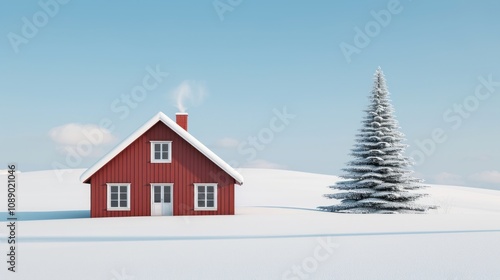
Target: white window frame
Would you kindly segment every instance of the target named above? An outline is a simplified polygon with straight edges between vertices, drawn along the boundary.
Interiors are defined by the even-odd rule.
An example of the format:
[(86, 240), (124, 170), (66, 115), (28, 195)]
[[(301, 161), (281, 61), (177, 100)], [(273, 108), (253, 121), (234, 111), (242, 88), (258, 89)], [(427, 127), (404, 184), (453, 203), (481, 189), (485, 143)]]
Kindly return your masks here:
[[(171, 163), (172, 157), (172, 141), (150, 141), (151, 157), (151, 163)], [(168, 144), (168, 158), (166, 159), (155, 159), (155, 144)]]
[(154, 187), (157, 186), (162, 186), (160, 187), (166, 186), (170, 186), (171, 196), (171, 202), (173, 206), (173, 196), (174, 198), (173, 191), (173, 183), (150, 183), (151, 191), (151, 205), (153, 205), (154, 201)]
[[(218, 187), (217, 183), (195, 183), (194, 186), (194, 210), (199, 211), (216, 211), (217, 209), (218, 204), (217, 199)], [(206, 207), (208, 206), (203, 207), (199, 207), (198, 204), (198, 187), (200, 186), (204, 186), (205, 188), (205, 195), (206, 193), (207, 186), (213, 186), (214, 188), (214, 206), (212, 207)], [(205, 206), (206, 204), (206, 196), (205, 198)]]
[[(107, 183), (107, 211), (130, 211), (130, 201), (131, 193), (130, 189), (131, 184), (129, 183)], [(115, 207), (111, 207), (111, 187), (113, 186), (119, 186), (117, 187), (126, 186), (127, 188), (127, 206), (125, 207), (119, 207), (121, 206)], [(118, 194), (120, 197), (120, 192)], [(120, 202), (120, 200), (117, 201)]]

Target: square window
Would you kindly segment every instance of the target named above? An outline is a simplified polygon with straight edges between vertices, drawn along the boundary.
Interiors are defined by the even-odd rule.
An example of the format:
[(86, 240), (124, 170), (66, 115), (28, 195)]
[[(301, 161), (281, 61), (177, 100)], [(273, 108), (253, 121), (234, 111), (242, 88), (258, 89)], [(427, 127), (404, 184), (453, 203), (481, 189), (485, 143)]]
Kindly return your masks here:
[(171, 142), (169, 141), (151, 141), (151, 162), (154, 163), (167, 163), (171, 162)]
[(217, 210), (217, 184), (195, 184), (195, 210)]
[(107, 211), (115, 211), (130, 210), (130, 184), (107, 184), (108, 195), (108, 204)]

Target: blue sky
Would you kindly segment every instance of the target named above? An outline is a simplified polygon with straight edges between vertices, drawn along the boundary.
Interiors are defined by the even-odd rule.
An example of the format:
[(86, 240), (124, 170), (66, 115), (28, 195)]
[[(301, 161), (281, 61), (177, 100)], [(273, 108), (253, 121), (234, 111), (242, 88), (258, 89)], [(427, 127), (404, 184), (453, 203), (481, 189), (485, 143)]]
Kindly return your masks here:
[[(2, 165), (14, 161), (25, 171), (50, 169), (55, 166), (86, 168), (160, 110), (173, 118), (177, 110), (174, 95), (183, 92), (189, 118), (189, 131), (227, 161), (237, 166), (270, 167), (338, 175), (346, 163), (371, 90), (373, 73), (379, 65), (384, 70), (398, 119), (410, 146), (406, 153), (417, 160), (416, 173), (430, 183), (446, 183), (500, 189), (500, 132), (496, 127), (500, 118), (500, 72), (499, 1), (291, 1), (83, 1), (43, 0), (39, 1), (1, 1), (0, 6), (0, 58), (1, 126), (0, 150)], [(91, 131), (104, 121), (111, 125), (88, 151), (68, 160), (69, 151), (75, 151), (85, 138), (81, 130)]]

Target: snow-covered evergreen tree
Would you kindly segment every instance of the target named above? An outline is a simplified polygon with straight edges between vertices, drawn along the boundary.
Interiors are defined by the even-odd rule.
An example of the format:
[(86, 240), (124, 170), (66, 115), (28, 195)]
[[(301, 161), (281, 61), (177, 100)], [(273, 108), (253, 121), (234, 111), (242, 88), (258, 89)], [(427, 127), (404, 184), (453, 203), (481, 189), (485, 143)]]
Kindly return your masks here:
[(351, 154), (354, 158), (343, 171), (347, 173), (341, 177), (346, 180), (338, 182), (329, 188), (344, 191), (331, 194), (325, 194), (326, 197), (341, 200), (340, 204), (329, 206), (322, 206), (317, 208), (325, 211), (351, 213), (401, 213), (424, 212), (429, 209), (434, 209), (434, 206), (414, 204), (414, 201), (427, 194), (417, 193), (412, 191), (426, 186), (421, 184), (422, 180), (414, 178), (411, 169), (411, 161), (403, 155), (407, 145), (403, 144), (404, 136), (399, 130), (398, 123), (393, 114), (394, 110), (390, 102), (389, 95), (383, 73), (379, 66), (375, 73), (374, 86), (370, 98), (370, 104), (366, 111), (366, 116), (362, 122), (362, 127), (356, 137), (356, 143)]

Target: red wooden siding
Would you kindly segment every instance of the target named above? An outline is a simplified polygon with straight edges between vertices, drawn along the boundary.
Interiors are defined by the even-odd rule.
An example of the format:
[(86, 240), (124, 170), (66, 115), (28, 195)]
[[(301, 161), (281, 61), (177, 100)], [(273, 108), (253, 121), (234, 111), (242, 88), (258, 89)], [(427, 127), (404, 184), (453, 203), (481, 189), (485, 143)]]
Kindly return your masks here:
[[(152, 127), (94, 174), (89, 181), (91, 185), (91, 217), (145, 216), (151, 216), (151, 183), (173, 183), (173, 215), (234, 215), (234, 188), (235, 180), (229, 175), (178, 135), (162, 122), (160, 121)], [(130, 183), (130, 211), (107, 211), (107, 183)], [(194, 211), (194, 183), (217, 183), (217, 211)], [(172, 163), (151, 163), (150, 141), (172, 141)]]

